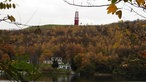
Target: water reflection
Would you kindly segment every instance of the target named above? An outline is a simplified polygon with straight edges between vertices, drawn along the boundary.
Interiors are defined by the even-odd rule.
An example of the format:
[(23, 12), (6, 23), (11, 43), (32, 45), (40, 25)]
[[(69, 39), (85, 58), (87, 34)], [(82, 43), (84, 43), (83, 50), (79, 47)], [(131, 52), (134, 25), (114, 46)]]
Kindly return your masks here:
[[(35, 82), (146, 82), (146, 77), (140, 78), (130, 78), (126, 79), (128, 78), (119, 77), (115, 76), (117, 77), (113, 76), (106, 76), (108, 77), (103, 76), (93, 77), (94, 76), (83, 77), (76, 75), (64, 75), (58, 74), (54, 75), (53, 73), (53, 75), (43, 74), (41, 78), (37, 81)], [(15, 81), (1, 80), (0, 81), (1, 82), (13, 82)]]
[(76, 77), (73, 75), (43, 75), (40, 79), (41, 81), (46, 82), (72, 82), (73, 77)]
[(92, 77), (94, 76), (90, 77), (92, 76), (84, 77), (83, 77), (75, 75), (54, 75), (52, 76), (45, 76), (41, 77), (41, 79), (40, 80), (44, 82), (129, 82), (133, 81), (136, 82), (134, 81), (139, 82), (146, 82), (146, 78), (136, 78), (132, 79), (132, 78), (127, 79), (122, 77), (109, 76), (105, 77), (106, 76), (102, 77), (104, 76), (100, 77)]

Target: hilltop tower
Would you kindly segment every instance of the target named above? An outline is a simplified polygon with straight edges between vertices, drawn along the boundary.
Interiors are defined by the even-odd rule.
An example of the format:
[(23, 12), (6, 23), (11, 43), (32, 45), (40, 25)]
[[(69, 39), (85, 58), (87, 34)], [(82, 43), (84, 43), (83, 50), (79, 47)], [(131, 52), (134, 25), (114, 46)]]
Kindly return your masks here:
[(77, 11), (75, 11), (75, 16), (74, 21), (74, 25), (79, 25), (79, 12)]

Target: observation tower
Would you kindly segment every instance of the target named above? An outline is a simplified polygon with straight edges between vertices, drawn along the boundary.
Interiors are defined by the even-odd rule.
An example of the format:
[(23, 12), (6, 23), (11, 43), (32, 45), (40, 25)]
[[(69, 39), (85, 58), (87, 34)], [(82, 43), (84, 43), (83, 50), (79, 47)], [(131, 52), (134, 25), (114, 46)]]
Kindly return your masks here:
[(75, 11), (75, 16), (74, 21), (74, 25), (79, 25), (79, 12), (77, 11)]

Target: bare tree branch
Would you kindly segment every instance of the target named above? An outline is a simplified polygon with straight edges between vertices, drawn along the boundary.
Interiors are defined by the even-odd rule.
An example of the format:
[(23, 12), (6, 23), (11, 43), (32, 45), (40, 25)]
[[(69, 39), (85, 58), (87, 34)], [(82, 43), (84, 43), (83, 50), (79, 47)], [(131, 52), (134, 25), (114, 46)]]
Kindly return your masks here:
[(128, 9), (125, 8), (123, 9), (131, 12), (135, 12), (134, 13), (141, 17), (146, 18), (146, 16), (143, 15), (139, 13), (132, 8)]
[[(127, 5), (125, 5), (131, 9), (122, 8), (125, 10), (129, 10), (128, 11), (136, 13), (137, 15), (142, 17), (145, 18), (146, 18), (146, 16), (145, 16), (141, 14), (137, 12), (139, 11), (133, 10), (135, 9), (131, 7)], [(146, 13), (146, 8), (142, 6), (138, 6), (134, 3), (127, 2), (129, 3), (129, 4), (136, 8), (143, 9), (142, 11), (145, 13)]]
[[(131, 5), (132, 6), (134, 7), (127, 6), (131, 9), (127, 9), (123, 7), (122, 8), (118, 8), (118, 9), (122, 9), (127, 10), (131, 12), (133, 12), (140, 16), (144, 18), (146, 18), (146, 16), (143, 15), (138, 12), (139, 11), (134, 10), (134, 8), (132, 7), (143, 9), (142, 11), (146, 13), (146, 6), (145, 5), (141, 5), (139, 6), (136, 1), (133, 1), (129, 2), (125, 2), (123, 3), (127, 3)], [(70, 5), (81, 7), (103, 7), (108, 6), (112, 3), (108, 4), (98, 5), (93, 5), (87, 2), (87, 5), (83, 4), (84, 5), (80, 4), (76, 4), (75, 5), (74, 0), (72, 1), (74, 2), (70, 2), (66, 0), (64, 0), (64, 2)], [(120, 0), (116, 2), (114, 3), (116, 4), (120, 2), (124, 0)], [(89, 0), (87, 0), (87, 1), (88, 1)]]
[(64, 0), (64, 2), (70, 5), (82, 7), (100, 7), (109, 6), (111, 4), (99, 5), (91, 5), (87, 4), (89, 5), (76, 4), (73, 2), (74, 3), (69, 2), (66, 0)]
[(133, 6), (137, 8), (141, 8), (145, 10), (146, 8), (143, 6), (138, 6), (136, 3), (126, 2)]
[(12, 22), (5, 20), (2, 21), (10, 24), (13, 24), (20, 28), (23, 28), (19, 26), (31, 27), (36, 26), (40, 26), (38, 25), (30, 25), (17, 22)]

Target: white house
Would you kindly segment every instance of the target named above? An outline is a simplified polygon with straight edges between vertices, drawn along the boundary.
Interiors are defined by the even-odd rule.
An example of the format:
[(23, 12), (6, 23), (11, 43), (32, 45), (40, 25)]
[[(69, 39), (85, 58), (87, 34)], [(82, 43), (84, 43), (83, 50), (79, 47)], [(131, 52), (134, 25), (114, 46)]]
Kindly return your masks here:
[(69, 64), (60, 64), (58, 68), (61, 69), (66, 69), (70, 70), (71, 69), (71, 65)]
[(53, 62), (54, 60), (58, 62), (58, 64), (64, 64), (62, 61), (62, 57), (53, 57), (49, 58), (45, 58), (47, 59), (43, 61), (43, 63), (48, 64), (53, 64)]

